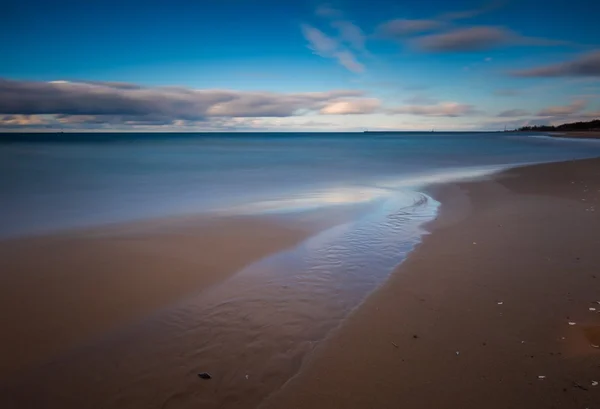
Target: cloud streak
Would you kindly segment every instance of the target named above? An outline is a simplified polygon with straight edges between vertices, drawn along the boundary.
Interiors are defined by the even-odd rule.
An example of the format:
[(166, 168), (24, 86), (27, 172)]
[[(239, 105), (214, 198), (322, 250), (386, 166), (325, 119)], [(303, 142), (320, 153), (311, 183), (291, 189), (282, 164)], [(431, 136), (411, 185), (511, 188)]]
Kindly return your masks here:
[(509, 41), (511, 37), (511, 33), (503, 28), (493, 27), (472, 27), (470, 28), (458, 29), (445, 33), (425, 36), (418, 39), (413, 43), (420, 49), (431, 52), (446, 52), (469, 51), (481, 51), (491, 49)]
[(543, 117), (566, 116), (571, 115), (579, 113), (585, 109), (587, 104), (585, 100), (577, 100), (570, 104), (565, 106), (558, 106), (550, 107), (543, 109), (535, 115)]
[(544, 66), (525, 70), (513, 71), (511, 74), (516, 77), (600, 77), (600, 50), (596, 50), (582, 55), (573, 60), (551, 65)]
[(315, 113), (330, 114), (356, 114), (373, 112), (380, 107), (379, 100), (365, 97), (363, 91), (347, 90), (338, 90), (323, 92), (287, 93), (223, 90), (201, 90), (173, 87), (145, 87), (134, 84), (123, 84), (57, 81), (47, 82), (16, 81), (0, 79), (0, 123), (5, 126), (45, 125), (44, 116), (52, 116), (52, 123), (70, 125), (157, 125), (172, 124), (178, 121), (205, 121), (217, 117), (230, 118), (277, 117), (281, 118)]
[(365, 53), (366, 51), (366, 38), (360, 27), (349, 21), (343, 20), (337, 20), (339, 21), (334, 21), (330, 24), (338, 30), (340, 40), (346, 43), (351, 47), (356, 50)]
[(489, 50), (503, 46), (554, 46), (569, 45), (569, 42), (540, 38), (523, 36), (508, 29), (503, 27), (491, 26), (475, 26), (473, 27), (454, 29), (450, 31), (438, 34), (432, 34), (415, 39), (412, 43), (419, 49), (429, 52), (473, 52)]
[(316, 54), (322, 57), (335, 59), (341, 65), (350, 71), (356, 73), (361, 73), (365, 71), (364, 65), (359, 62), (351, 51), (343, 48), (338, 41), (322, 32), (322, 31), (310, 25), (305, 24), (301, 26), (302, 32), (305, 38), (309, 43), (309, 48)]
[(406, 114), (433, 117), (457, 117), (466, 116), (479, 113), (474, 106), (467, 104), (463, 104), (455, 102), (443, 102), (433, 105), (409, 105), (392, 108), (387, 110), (387, 114)]
[(531, 112), (521, 109), (510, 109), (512, 110), (507, 110), (502, 112), (497, 115), (497, 117), (503, 117), (507, 118), (514, 117), (518, 117), (529, 116)]
[(390, 20), (379, 25), (377, 31), (382, 37), (402, 40), (405, 37), (437, 31), (449, 27), (454, 21), (468, 19), (484, 14), (502, 6), (506, 2), (502, 1), (495, 1), (476, 9), (465, 10), (445, 13), (432, 18), (418, 19), (408, 19), (402, 18)]

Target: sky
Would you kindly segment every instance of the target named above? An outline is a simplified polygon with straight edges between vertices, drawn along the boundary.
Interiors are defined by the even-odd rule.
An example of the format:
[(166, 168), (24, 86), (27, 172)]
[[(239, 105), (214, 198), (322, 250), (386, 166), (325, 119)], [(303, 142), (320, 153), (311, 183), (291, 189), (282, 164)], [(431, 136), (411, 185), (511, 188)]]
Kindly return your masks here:
[(600, 118), (600, 2), (587, 0), (341, 0), (337, 1), (299, 0), (233, 0), (105, 1), (0, 0), (0, 131), (340, 131), (385, 130), (498, 130), (526, 125), (555, 124)]

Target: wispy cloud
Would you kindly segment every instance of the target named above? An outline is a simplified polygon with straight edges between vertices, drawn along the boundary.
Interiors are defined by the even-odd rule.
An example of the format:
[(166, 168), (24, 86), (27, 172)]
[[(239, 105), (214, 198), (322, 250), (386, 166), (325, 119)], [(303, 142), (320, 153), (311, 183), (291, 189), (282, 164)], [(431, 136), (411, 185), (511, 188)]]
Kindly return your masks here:
[(474, 9), (443, 13), (429, 18), (413, 19), (400, 18), (390, 20), (379, 25), (376, 32), (380, 37), (402, 41), (412, 38), (409, 42), (418, 49), (430, 52), (467, 52), (482, 51), (504, 46), (574, 46), (572, 42), (544, 38), (525, 36), (515, 32), (506, 27), (485, 25), (465, 27), (458, 27), (456, 22), (473, 18), (492, 11), (504, 5), (507, 1), (495, 1)]
[(418, 38), (414, 43), (418, 48), (426, 51), (435, 52), (477, 51), (487, 50), (498, 46), (509, 41), (512, 35), (509, 31), (502, 28), (481, 26), (483, 27), (476, 27), (457, 29), (446, 33), (430, 35)]
[(361, 73), (365, 71), (365, 66), (358, 59), (356, 54), (367, 56), (369, 55), (366, 46), (366, 37), (359, 26), (344, 17), (344, 13), (328, 4), (323, 4), (316, 9), (316, 14), (326, 20), (331, 29), (335, 30), (337, 33), (336, 37), (327, 34), (323, 31), (309, 24), (303, 24), (301, 27), (304, 37), (309, 41), (309, 46), (316, 54), (326, 58), (331, 58), (337, 60), (339, 64), (351, 71), (357, 73)]
[(309, 41), (309, 47), (317, 54), (324, 57), (331, 57), (335, 53), (338, 48), (338, 42), (334, 39), (328, 36), (320, 30), (316, 28), (306, 24), (301, 26), (304, 37)]
[(355, 73), (361, 73), (365, 71), (364, 65), (357, 60), (353, 53), (347, 50), (341, 50), (343, 51), (338, 51), (333, 54), (333, 57), (337, 59), (340, 64), (345, 67), (349, 70)]
[(577, 100), (566, 106), (556, 106), (550, 107), (543, 109), (535, 115), (543, 117), (566, 116), (571, 115), (579, 113), (585, 109), (588, 103), (584, 100)]
[(600, 110), (596, 110), (598, 111), (586, 112), (581, 114), (582, 117), (588, 119), (600, 119)]
[(499, 117), (503, 117), (507, 118), (514, 117), (522, 117), (531, 115), (532, 114), (528, 111), (521, 109), (512, 109), (510, 110), (506, 110), (501, 112), (496, 116)]
[(582, 55), (573, 60), (551, 65), (544, 66), (530, 69), (514, 71), (513, 70), (512, 75), (518, 77), (600, 77), (600, 50), (596, 50)]
[(334, 21), (330, 24), (338, 30), (340, 40), (346, 43), (351, 47), (356, 50), (362, 52), (366, 52), (366, 38), (364, 34), (360, 28), (356, 25), (350, 21), (344, 20), (337, 20), (339, 21)]
[(399, 18), (387, 21), (379, 25), (377, 29), (379, 35), (387, 38), (398, 39), (400, 40), (406, 37), (421, 34), (428, 33), (451, 27), (452, 23), (458, 20), (469, 19), (489, 12), (504, 5), (505, 1), (495, 1), (474, 9), (456, 11), (445, 13), (429, 18), (415, 19)]
[(322, 57), (335, 59), (341, 65), (352, 72), (361, 73), (365, 71), (365, 67), (356, 58), (353, 53), (345, 49), (334, 39), (316, 28), (306, 24), (302, 26), (302, 31), (309, 44), (309, 48), (313, 50), (318, 55)]
[(455, 102), (442, 102), (434, 105), (407, 105), (389, 109), (385, 112), (389, 114), (407, 114), (434, 117), (458, 117), (472, 115), (480, 112), (473, 106), (468, 104), (463, 104)]
[(504, 27), (490, 26), (477, 26), (473, 27), (456, 29), (443, 33), (424, 36), (413, 40), (413, 44), (419, 49), (430, 52), (472, 52), (488, 50), (503, 46), (555, 46), (570, 45), (571, 43), (565, 41), (523, 36)]

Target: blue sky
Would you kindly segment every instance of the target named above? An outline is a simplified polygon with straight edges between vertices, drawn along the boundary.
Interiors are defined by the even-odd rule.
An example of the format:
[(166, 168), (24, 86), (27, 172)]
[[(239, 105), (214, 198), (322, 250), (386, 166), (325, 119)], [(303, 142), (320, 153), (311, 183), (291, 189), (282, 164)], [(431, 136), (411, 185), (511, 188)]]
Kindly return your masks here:
[(500, 129), (524, 124), (555, 123), (600, 117), (600, 28), (597, 23), (600, 3), (586, 0), (514, 0), (485, 2), (468, 0), (342, 1), (199, 0), (191, 1), (18, 1), (2, 1), (1, 34), (0, 53), (4, 60), (0, 67), (0, 128), (7, 130), (283, 130), (438, 129)]

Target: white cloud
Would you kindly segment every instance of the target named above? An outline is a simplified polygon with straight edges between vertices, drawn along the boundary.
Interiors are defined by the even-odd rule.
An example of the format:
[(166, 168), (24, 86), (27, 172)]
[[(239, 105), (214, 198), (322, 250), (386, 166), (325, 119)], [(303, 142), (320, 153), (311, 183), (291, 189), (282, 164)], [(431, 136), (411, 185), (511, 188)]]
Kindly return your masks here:
[(339, 101), (330, 103), (321, 109), (319, 113), (326, 115), (338, 115), (361, 114), (369, 114), (374, 112), (380, 108), (381, 104), (379, 100), (374, 98), (364, 98), (362, 99), (358, 99)]

